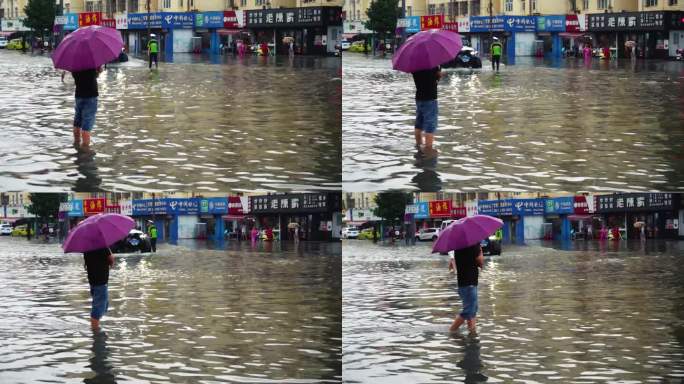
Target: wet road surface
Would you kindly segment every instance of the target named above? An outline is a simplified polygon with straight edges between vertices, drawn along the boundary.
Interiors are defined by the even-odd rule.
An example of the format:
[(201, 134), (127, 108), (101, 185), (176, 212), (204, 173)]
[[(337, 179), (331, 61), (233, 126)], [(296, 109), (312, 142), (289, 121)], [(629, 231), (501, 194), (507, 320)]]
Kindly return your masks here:
[(684, 63), (651, 61), (599, 63), (596, 59), (589, 67), (574, 59), (555, 63), (539, 62), (532, 58), (520, 58), (515, 66), (506, 66), (498, 73), (492, 72), (486, 61), (482, 70), (451, 70), (438, 86), (440, 116), (435, 141), (439, 156), (428, 159), (415, 158), (413, 131), (415, 119), (415, 88), (411, 76), (391, 69), (391, 60), (367, 58), (360, 54), (349, 53), (343, 56), (343, 189), (350, 191), (369, 191), (407, 188), (424, 190), (557, 191), (665, 190), (670, 191), (684, 189), (684, 108)]
[(395, 383), (400, 382), (427, 383), (508, 383), (513, 382), (536, 383), (680, 383), (684, 377), (684, 268), (681, 261), (684, 256), (684, 242), (615, 243), (581, 242), (571, 243), (563, 250), (549, 246), (504, 246), (502, 256), (487, 257), (479, 279), (478, 336), (467, 335), (464, 330), (453, 336), (448, 333), (448, 327), (461, 308), (455, 276), (448, 273), (448, 256), (431, 255), (429, 242), (410, 247), (400, 245), (373, 245), (370, 241), (350, 241), (343, 243), (343, 376), (345, 382)]
[(296, 383), (339, 382), (341, 378), (341, 308), (340, 244), (300, 243), (298, 250), (291, 246), (266, 249), (262, 243), (255, 248), (231, 245), (225, 250), (209, 250), (197, 243), (189, 247), (162, 244), (156, 254), (119, 254), (110, 275), (110, 308), (102, 321), (103, 332), (93, 333), (89, 328), (90, 297), (81, 254), (62, 255), (58, 244), (28, 244), (25, 239), (2, 237), (0, 245), (0, 383), (68, 382), (103, 383), (152, 383), (281, 382)]
[(181, 54), (174, 55), (174, 64), (162, 63), (158, 71), (149, 71), (145, 62), (137, 59), (111, 66), (98, 80), (100, 93), (96, 123), (93, 133), (93, 153), (78, 151), (72, 147), (73, 97), (74, 81), (68, 74), (63, 84), (49, 57), (0, 49), (0, 125), (3, 129), (3, 139), (0, 143), (0, 184), (4, 190), (78, 190), (223, 190), (237, 188), (248, 190), (299, 190), (339, 188), (341, 177), (340, 153), (341, 141), (341, 87), (339, 58), (287, 57), (270, 58), (221, 56), (208, 61)]

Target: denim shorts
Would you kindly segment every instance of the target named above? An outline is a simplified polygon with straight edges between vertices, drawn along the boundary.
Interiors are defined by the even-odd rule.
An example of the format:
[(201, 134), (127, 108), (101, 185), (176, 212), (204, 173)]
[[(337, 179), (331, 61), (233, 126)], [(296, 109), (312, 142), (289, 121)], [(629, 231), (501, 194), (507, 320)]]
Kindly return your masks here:
[(95, 122), (95, 118), (97, 110), (98, 97), (92, 97), (90, 98), (75, 98), (75, 108), (74, 127), (78, 127), (85, 131), (91, 131), (93, 127)]
[(438, 116), (438, 104), (437, 100), (425, 100), (427, 101), (416, 100), (416, 116), (415, 129), (421, 130), (425, 133), (433, 134), (437, 130)]
[(460, 316), (466, 320), (469, 320), (477, 316), (476, 315), (478, 310), (477, 285), (470, 285), (470, 286), (458, 287), (458, 292), (463, 304), (463, 309)]
[(92, 297), (92, 301), (91, 318), (99, 320), (107, 312), (108, 308), (108, 288), (107, 284), (103, 284), (105, 285), (90, 286), (90, 292)]

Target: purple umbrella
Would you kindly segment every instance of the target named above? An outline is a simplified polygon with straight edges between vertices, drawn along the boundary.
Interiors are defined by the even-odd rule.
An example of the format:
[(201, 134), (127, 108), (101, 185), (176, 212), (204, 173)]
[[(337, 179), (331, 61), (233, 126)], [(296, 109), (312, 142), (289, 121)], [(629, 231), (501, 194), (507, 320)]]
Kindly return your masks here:
[(134, 220), (127, 216), (109, 213), (107, 214), (100, 214), (87, 218), (76, 226), (69, 234), (63, 246), (64, 252), (85, 252), (108, 247), (120, 240), (126, 237), (135, 226)]
[(503, 226), (503, 221), (495, 217), (484, 215), (477, 215), (460, 219), (451, 224), (439, 234), (438, 238), (434, 244), (432, 252), (446, 253), (450, 251), (466, 248), (475, 245), (495, 232), (495, 231)]
[(461, 39), (459, 34), (453, 32), (434, 29), (422, 31), (412, 36), (405, 42), (392, 59), (393, 65), (393, 69), (411, 73), (422, 70), (434, 68), (454, 59), (462, 47)]
[(97, 68), (111, 61), (119, 56), (123, 47), (123, 42), (120, 33), (116, 30), (111, 28), (99, 26), (86, 26), (78, 29), (65, 37), (59, 45), (52, 56), (52, 58), (55, 68), (61, 69), (73, 72)]

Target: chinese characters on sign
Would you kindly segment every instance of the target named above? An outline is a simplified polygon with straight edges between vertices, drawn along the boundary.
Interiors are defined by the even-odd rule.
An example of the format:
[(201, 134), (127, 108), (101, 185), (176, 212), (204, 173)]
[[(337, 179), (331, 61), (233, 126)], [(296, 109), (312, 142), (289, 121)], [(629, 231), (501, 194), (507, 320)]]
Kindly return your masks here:
[(95, 198), (93, 199), (83, 199), (83, 208), (85, 215), (91, 215), (100, 213), (104, 213), (105, 205), (105, 198)]
[(442, 28), (444, 16), (442, 15), (430, 15), (426, 16), (420, 16), (420, 30), (436, 29), (440, 29)]
[(337, 25), (341, 24), (341, 11), (339, 8), (325, 7), (307, 7), (305, 8), (294, 8), (272, 9), (255, 10), (245, 11), (246, 22), (247, 26), (255, 27), (288, 26), (308, 26)]
[(115, 19), (102, 19), (101, 21), (101, 25), (105, 27), (114, 28), (112, 29), (116, 28), (116, 23)]
[(327, 193), (314, 193), (310, 194), (296, 194), (278, 195), (256, 196), (249, 198), (250, 212), (259, 213), (297, 211), (322, 212), (326, 211), (330, 208)]
[(450, 217), (452, 214), (452, 202), (449, 200), (438, 200), (434, 201), (429, 201), (429, 213), (430, 217)]
[(442, 29), (454, 32), (458, 32), (458, 23), (456, 22), (444, 22), (442, 28)]
[(650, 210), (673, 209), (673, 196), (669, 193), (637, 193), (633, 194), (621, 194), (596, 196), (596, 212), (615, 212), (631, 210)]
[(593, 14), (588, 15), (588, 31), (635, 30), (641, 30), (645, 29), (656, 30), (663, 30), (666, 25), (666, 14), (662, 12), (626, 12), (622, 13), (615, 13)]
[(534, 16), (505, 16), (504, 31), (519, 32), (534, 32), (536, 28), (536, 21)]
[(78, 23), (79, 27), (93, 25), (100, 25), (101, 21), (101, 12), (87, 12), (83, 13), (78, 13)]

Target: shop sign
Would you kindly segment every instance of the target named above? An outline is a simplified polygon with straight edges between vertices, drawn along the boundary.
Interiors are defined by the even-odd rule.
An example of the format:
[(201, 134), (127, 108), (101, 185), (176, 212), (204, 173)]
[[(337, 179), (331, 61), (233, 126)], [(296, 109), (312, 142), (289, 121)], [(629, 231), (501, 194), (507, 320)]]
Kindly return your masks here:
[(224, 28), (224, 12), (220, 11), (214, 12), (207, 12), (197, 13), (195, 16), (195, 27), (202, 28)]
[[(238, 16), (235, 11), (224, 11), (223, 14), (223, 26), (224, 28), (235, 29), (240, 28), (240, 24), (239, 21)], [(238, 11), (241, 12), (243, 11)]]
[(105, 212), (108, 213), (113, 213), (120, 214), (121, 209), (120, 205), (106, 205), (105, 208)]
[(494, 216), (511, 216), (513, 213), (513, 207), (512, 200), (479, 200), (477, 208), (478, 214), (482, 214)]
[(505, 31), (514, 32), (535, 32), (536, 28), (536, 16), (505, 16), (504, 29)]
[(56, 25), (65, 25), (67, 22), (67, 17), (65, 16), (55, 16), (54, 23)]
[(470, 19), (470, 32), (481, 32), (500, 31), (504, 31), (504, 16), (471, 16)]
[(195, 13), (185, 13), (167, 12), (163, 13), (162, 22), (162, 28), (193, 28), (195, 21)]
[(78, 29), (79, 25), (79, 18), (78, 14), (74, 13), (69, 13), (65, 15), (67, 19), (66, 23), (64, 25), (64, 30), (72, 31)]
[(68, 212), (68, 216), (71, 217), (79, 217), (83, 216), (83, 201), (81, 200), (72, 200), (69, 202), (70, 206)]
[(418, 206), (415, 204), (410, 204), (405, 206), (405, 214), (408, 215), (416, 214), (418, 211)]
[(545, 214), (571, 214), (575, 213), (575, 201), (574, 197), (558, 197), (556, 198), (546, 199), (545, 210)]
[(604, 195), (596, 196), (596, 212), (616, 212), (633, 211), (656, 210), (668, 210), (673, 209), (673, 194), (669, 193), (636, 193), (632, 194), (622, 194)]
[(105, 198), (93, 198), (91, 199), (83, 199), (83, 206), (85, 215), (92, 215), (102, 213), (104, 213), (105, 203)]
[(420, 16), (420, 30), (437, 29), (441, 29), (444, 21), (444, 15), (429, 15), (425, 16)]
[(421, 23), (420, 16), (411, 16), (406, 18), (398, 20), (397, 28), (405, 28), (407, 33), (416, 33), (420, 31), (420, 27)]
[(626, 31), (649, 30), (663, 30), (667, 23), (665, 12), (634, 12), (614, 13), (592, 14), (588, 14), (588, 31), (615, 31), (619, 30)]
[(133, 214), (132, 205), (132, 201), (130, 200), (120, 200), (119, 202), (120, 210), (120, 214), (125, 215), (131, 216)]
[(78, 14), (78, 27), (86, 26), (95, 25), (100, 25), (102, 17), (102, 12), (85, 12)]
[(380, 218), (376, 216), (373, 209), (367, 208), (365, 209), (352, 209), (352, 221), (377, 221), (381, 220)]
[(184, 199), (178, 198), (165, 198), (166, 212), (167, 214), (186, 215), (194, 215), (199, 214), (199, 208), (200, 202), (198, 198), (188, 198)]
[(571, 15), (566, 15), (565, 18), (565, 31), (569, 33), (580, 33), (581, 31), (580, 26), (580, 22), (578, 16), (578, 15), (573, 14)]
[(465, 204), (466, 210), (466, 214), (469, 218), (478, 214), (478, 203), (475, 199), (475, 201), (466, 201)]
[(574, 196), (574, 203), (573, 201), (574, 209), (574, 213), (577, 214), (589, 214), (590, 212), (589, 205), (586, 197), (584, 196)]
[(417, 209), (417, 211), (415, 215), (414, 214), (415, 219), (425, 219), (429, 217), (429, 207), (428, 202), (418, 202), (416, 203)]
[(450, 31), (458, 33), (458, 23), (456, 22), (444, 22), (442, 28), (444, 30)]
[(59, 208), (59, 212), (69, 212), (71, 207), (71, 202), (61, 202)]
[(545, 199), (513, 199), (513, 215), (544, 215)]
[(470, 18), (468, 17), (460, 17), (456, 19), (458, 21), (456, 21), (458, 25), (458, 32), (462, 33), (466, 33), (470, 32)]
[(228, 198), (217, 197), (215, 198), (208, 198), (200, 200), (200, 213), (217, 214), (228, 214)]
[(101, 23), (102, 26), (114, 29), (116, 28), (116, 23), (115, 19), (103, 19), (102, 18)]
[(128, 14), (126, 13), (115, 14), (115, 28), (120, 30), (125, 29), (123, 30), (128, 29)]
[[(536, 28), (538, 32), (566, 32), (566, 16), (562, 15), (553, 15), (549, 16), (537, 16), (537, 23)], [(575, 21), (577, 20), (575, 16)]]
[(162, 214), (166, 214), (166, 203), (165, 199), (138, 199), (132, 201), (131, 215), (143, 215)]
[(452, 200), (436, 200), (429, 202), (429, 213), (430, 217), (450, 217), (452, 213)]
[(228, 199), (228, 214), (231, 215), (242, 215), (245, 213), (243, 209), (242, 199), (238, 196), (229, 196)]
[(162, 13), (158, 12), (151, 13), (134, 13), (128, 14), (127, 25), (128, 29), (145, 29), (149, 27), (151, 28), (158, 29), (162, 27)]
[(459, 217), (459, 218), (466, 217), (467, 215), (467, 210), (465, 206), (461, 207), (453, 207), (452, 210), (452, 216)]
[(311, 26), (334, 25), (341, 25), (341, 8), (321, 7), (304, 7), (302, 8), (269, 9), (245, 11), (246, 25), (249, 27), (272, 27)]
[(311, 194), (293, 194), (277, 195), (257, 196), (249, 197), (250, 212), (257, 213), (299, 212), (325, 212), (329, 209), (328, 202), (328, 193), (313, 193)]
[(674, 12), (676, 13), (672, 13), (670, 17), (670, 21), (669, 25), (670, 29), (679, 30), (684, 30), (684, 12)]

